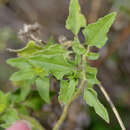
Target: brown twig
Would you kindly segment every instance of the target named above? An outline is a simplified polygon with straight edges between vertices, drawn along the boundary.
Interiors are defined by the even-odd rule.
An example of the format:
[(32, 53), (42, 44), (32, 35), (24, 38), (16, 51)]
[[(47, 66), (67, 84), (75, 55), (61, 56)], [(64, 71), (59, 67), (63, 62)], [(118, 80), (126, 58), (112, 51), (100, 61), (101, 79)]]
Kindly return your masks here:
[(105, 97), (112, 109), (117, 119), (122, 130), (126, 130), (126, 129), (120, 116), (115, 106), (110, 98), (108, 94), (104, 88), (104, 87), (101, 86), (103, 85), (99, 85), (99, 87), (101, 91)]

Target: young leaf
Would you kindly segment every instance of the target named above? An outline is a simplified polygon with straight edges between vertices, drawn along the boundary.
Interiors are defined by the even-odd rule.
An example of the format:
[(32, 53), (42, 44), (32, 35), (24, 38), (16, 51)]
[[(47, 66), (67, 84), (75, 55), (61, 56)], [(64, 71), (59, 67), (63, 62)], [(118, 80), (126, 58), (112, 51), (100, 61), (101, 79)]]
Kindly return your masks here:
[(70, 2), (69, 11), (69, 15), (66, 22), (66, 28), (70, 30), (76, 35), (77, 35), (80, 30), (81, 27), (85, 27), (86, 25), (86, 21), (85, 17), (81, 14), (80, 10), (80, 6), (78, 0), (71, 0)]
[(36, 84), (39, 94), (43, 100), (47, 102), (48, 103), (50, 103), (50, 100), (49, 87), (50, 89), (49, 84), (49, 79), (44, 77), (45, 78), (37, 78), (36, 83)]
[(73, 79), (69, 80), (71, 81), (65, 80), (61, 80), (60, 85), (60, 93), (58, 98), (60, 102), (61, 103), (62, 103), (66, 104), (70, 98), (74, 95), (76, 87), (78, 83), (78, 81)]
[(86, 87), (84, 93), (84, 99), (89, 106), (94, 107), (96, 113), (101, 117), (108, 123), (109, 123), (109, 118), (106, 108), (102, 105), (98, 99), (96, 91), (91, 87)]
[(116, 13), (114, 12), (110, 14), (109, 14), (104, 17), (99, 19), (96, 23), (89, 24), (83, 31), (83, 33), (85, 37), (87, 45), (91, 46), (95, 46), (99, 48), (102, 48), (107, 40), (107, 36), (106, 35), (109, 30), (109, 29), (114, 21), (115, 19)]

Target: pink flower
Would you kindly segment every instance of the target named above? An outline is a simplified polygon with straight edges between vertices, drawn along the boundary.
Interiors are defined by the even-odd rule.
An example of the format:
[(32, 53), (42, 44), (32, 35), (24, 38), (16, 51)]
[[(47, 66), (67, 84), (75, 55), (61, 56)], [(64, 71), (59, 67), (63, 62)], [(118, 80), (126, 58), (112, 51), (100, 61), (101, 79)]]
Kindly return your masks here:
[(28, 123), (26, 121), (22, 120), (20, 121), (18, 121), (14, 123), (8, 128), (5, 130), (31, 130), (31, 128), (30, 128)]

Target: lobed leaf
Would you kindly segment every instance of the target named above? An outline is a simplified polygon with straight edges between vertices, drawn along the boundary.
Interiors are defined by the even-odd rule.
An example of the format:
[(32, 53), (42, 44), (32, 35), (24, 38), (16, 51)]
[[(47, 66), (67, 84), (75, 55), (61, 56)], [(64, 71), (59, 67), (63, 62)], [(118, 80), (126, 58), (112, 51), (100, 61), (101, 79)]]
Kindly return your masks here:
[(66, 21), (66, 27), (69, 31), (70, 29), (76, 36), (79, 32), (81, 27), (85, 27), (86, 25), (86, 21), (85, 17), (81, 14), (80, 10), (80, 6), (78, 0), (71, 0), (70, 2), (69, 11), (69, 15)]
[(101, 18), (95, 23), (90, 24), (83, 30), (83, 34), (84, 34), (86, 40), (86, 44), (90, 46), (95, 46), (99, 48), (102, 48), (107, 40), (107, 36), (106, 35), (114, 21), (116, 16), (116, 13), (114, 12), (112, 13), (111, 13), (102, 18)]

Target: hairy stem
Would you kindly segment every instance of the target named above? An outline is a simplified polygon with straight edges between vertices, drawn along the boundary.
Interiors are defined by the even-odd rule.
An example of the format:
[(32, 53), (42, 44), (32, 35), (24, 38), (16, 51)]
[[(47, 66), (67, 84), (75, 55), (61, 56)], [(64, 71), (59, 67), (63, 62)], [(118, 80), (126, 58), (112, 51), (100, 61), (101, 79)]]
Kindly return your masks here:
[(77, 91), (72, 98), (68, 101), (63, 110), (62, 114), (60, 118), (57, 122), (53, 129), (54, 130), (58, 130), (65, 119), (67, 115), (68, 109), (69, 107), (75, 99), (79, 97), (82, 92), (83, 89), (86, 83), (86, 80), (85, 71), (86, 73), (85, 69), (86, 59), (86, 55), (83, 55), (82, 60), (82, 78), (81, 83)]
[(113, 103), (108, 94), (104, 88), (104, 87), (101, 86), (103, 85), (99, 85), (99, 87), (101, 91), (110, 105), (117, 119), (122, 130), (126, 130), (126, 129), (120, 116), (116, 108)]

